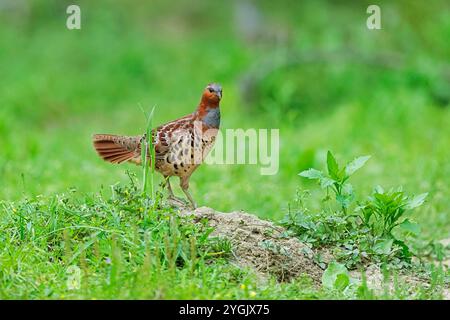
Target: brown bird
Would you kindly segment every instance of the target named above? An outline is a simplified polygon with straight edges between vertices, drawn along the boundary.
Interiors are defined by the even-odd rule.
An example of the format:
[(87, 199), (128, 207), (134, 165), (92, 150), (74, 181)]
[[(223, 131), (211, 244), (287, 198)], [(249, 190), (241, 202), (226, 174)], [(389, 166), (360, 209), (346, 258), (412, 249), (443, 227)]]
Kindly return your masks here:
[[(152, 141), (155, 152), (155, 169), (162, 174), (166, 182), (170, 199), (179, 200), (174, 196), (169, 179), (173, 176), (179, 176), (181, 188), (195, 209), (196, 204), (188, 190), (189, 186), (189, 180), (192, 174), (203, 161), (213, 146), (220, 126), (220, 109), (219, 105), (222, 97), (222, 87), (218, 84), (212, 83), (205, 88), (198, 106), (195, 112), (160, 126), (152, 130)], [(116, 164), (130, 162), (141, 165), (141, 143), (146, 140), (146, 135), (130, 136), (103, 134), (94, 134), (93, 143), (98, 154), (106, 161)]]

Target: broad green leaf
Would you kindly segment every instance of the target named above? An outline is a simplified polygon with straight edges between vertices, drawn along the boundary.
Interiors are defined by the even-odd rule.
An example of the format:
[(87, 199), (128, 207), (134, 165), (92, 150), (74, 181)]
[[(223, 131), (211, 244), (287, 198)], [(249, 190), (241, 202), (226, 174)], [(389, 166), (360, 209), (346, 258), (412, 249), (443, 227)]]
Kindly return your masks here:
[(323, 177), (323, 173), (321, 171), (311, 168), (310, 169), (300, 172), (299, 175), (306, 178), (311, 179), (320, 179)]
[(355, 172), (359, 169), (369, 160), (371, 156), (362, 156), (355, 159), (346, 165), (345, 170), (345, 174), (348, 176), (352, 175)]
[(331, 178), (336, 179), (334, 180), (339, 180), (339, 168), (336, 160), (330, 151), (328, 151), (327, 156), (327, 164), (328, 172)]
[(428, 193), (424, 193), (414, 197), (413, 199), (409, 200), (405, 208), (408, 209), (413, 209), (420, 206), (424, 203), (426, 196), (427, 198)]
[(409, 259), (412, 255), (409, 248), (404, 241), (399, 240), (395, 240), (394, 243), (402, 248), (401, 249), (401, 250), (403, 257)]
[(374, 246), (374, 248), (373, 248), (376, 253), (381, 254), (387, 255), (391, 252), (393, 241), (393, 239), (381, 239), (383, 240), (379, 240)]
[(345, 183), (342, 188), (342, 193), (346, 195), (353, 195), (353, 188), (351, 184), (349, 183)]
[(338, 274), (334, 283), (334, 288), (340, 291), (342, 291), (349, 285), (350, 281), (350, 280), (349, 276), (345, 273), (341, 273), (339, 274)]
[(336, 200), (342, 207), (347, 208), (354, 198), (354, 196), (353, 194), (349, 195), (344, 195), (345, 194), (341, 195), (336, 195)]
[(421, 230), (420, 226), (416, 223), (412, 222), (408, 219), (404, 220), (399, 226), (400, 228), (417, 236), (418, 235), (420, 234)]
[[(345, 266), (342, 264), (335, 262), (331, 262), (328, 266), (326, 270), (324, 272), (322, 276), (322, 285), (327, 288), (331, 289), (335, 287), (335, 284), (338, 277), (338, 275), (343, 274), (348, 276), (348, 272)], [(339, 284), (343, 282), (342, 277), (339, 281)]]
[(320, 180), (320, 185), (322, 189), (326, 189), (328, 187), (332, 186), (336, 181), (327, 177), (322, 177)]

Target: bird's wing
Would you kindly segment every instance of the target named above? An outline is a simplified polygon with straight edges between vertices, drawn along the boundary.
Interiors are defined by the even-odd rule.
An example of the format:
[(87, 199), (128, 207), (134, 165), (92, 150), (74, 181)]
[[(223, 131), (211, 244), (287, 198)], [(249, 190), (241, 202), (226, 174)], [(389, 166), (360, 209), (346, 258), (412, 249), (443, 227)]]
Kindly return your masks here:
[(173, 146), (177, 144), (180, 138), (187, 135), (191, 136), (193, 125), (193, 113), (173, 121), (167, 123), (156, 128), (156, 136), (154, 141), (155, 145), (155, 149), (156, 159), (163, 159)]

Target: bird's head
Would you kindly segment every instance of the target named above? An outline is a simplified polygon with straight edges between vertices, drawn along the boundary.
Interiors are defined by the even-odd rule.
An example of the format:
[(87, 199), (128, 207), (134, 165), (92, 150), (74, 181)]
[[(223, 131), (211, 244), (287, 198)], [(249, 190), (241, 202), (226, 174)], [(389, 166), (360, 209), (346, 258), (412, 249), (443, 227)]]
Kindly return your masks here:
[(222, 97), (222, 88), (220, 84), (215, 83), (211, 83), (206, 86), (206, 87), (203, 93), (202, 98), (202, 102), (206, 104), (207, 105), (214, 106), (218, 106), (219, 103)]

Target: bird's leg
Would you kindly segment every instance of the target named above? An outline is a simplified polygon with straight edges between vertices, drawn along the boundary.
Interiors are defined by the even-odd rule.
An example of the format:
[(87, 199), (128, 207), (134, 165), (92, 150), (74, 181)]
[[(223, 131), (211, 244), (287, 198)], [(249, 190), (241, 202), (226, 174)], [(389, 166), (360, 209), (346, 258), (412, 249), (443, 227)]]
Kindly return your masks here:
[(197, 205), (188, 190), (189, 186), (189, 177), (185, 178), (180, 178), (180, 185), (184, 193), (192, 205), (195, 210), (197, 207)]
[(166, 176), (165, 178), (164, 176), (165, 180), (169, 194), (169, 198), (173, 198), (175, 197), (173, 191), (171, 187), (170, 181), (170, 177)]
[(197, 205), (189, 192), (188, 189), (182, 189), (185, 194), (189, 200), (195, 210), (197, 207)]
[(167, 187), (169, 195), (168, 194), (168, 199), (178, 203), (179, 204), (184, 204), (183, 200), (175, 196), (171, 187), (170, 180), (169, 181), (170, 177), (168, 176), (164, 176)]

